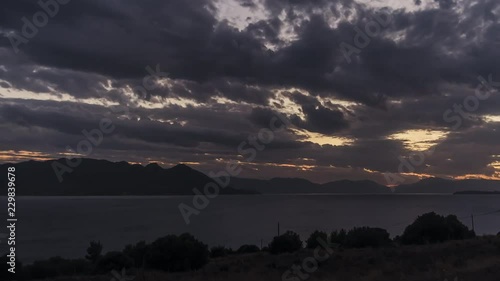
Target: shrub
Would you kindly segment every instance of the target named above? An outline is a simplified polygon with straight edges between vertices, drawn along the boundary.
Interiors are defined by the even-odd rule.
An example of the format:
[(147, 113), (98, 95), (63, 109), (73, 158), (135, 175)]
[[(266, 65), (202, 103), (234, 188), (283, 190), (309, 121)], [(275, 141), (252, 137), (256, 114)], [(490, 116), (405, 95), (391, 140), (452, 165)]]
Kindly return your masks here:
[(275, 254), (287, 252), (293, 252), (298, 250), (302, 248), (302, 240), (301, 242), (300, 237), (297, 233), (290, 231), (288, 231), (284, 234), (279, 236), (275, 236), (272, 241), (269, 245), (269, 249), (272, 254)]
[(236, 252), (239, 254), (249, 253), (253, 253), (258, 252), (260, 251), (259, 247), (255, 245), (249, 245), (245, 244), (245, 245), (240, 246)]
[(97, 262), (97, 261), (101, 256), (102, 251), (103, 247), (100, 241), (92, 241), (91, 240), (90, 245), (87, 249), (87, 253), (86, 258), (92, 262), (93, 263)]
[(407, 226), (401, 238), (401, 242), (404, 244), (417, 244), (438, 243), (450, 240), (460, 240), (475, 237), (475, 233), (471, 231), (464, 225), (460, 222), (456, 216), (450, 215), (446, 217), (437, 214), (433, 212), (431, 212), (418, 217), (411, 225)]
[(205, 265), (208, 261), (209, 253), (207, 245), (197, 240), (192, 235), (185, 233), (179, 236), (171, 235), (158, 239), (151, 244), (150, 249), (150, 253), (147, 258), (148, 265), (155, 269), (167, 271), (184, 271), (198, 269)]
[(224, 246), (215, 246), (217, 247), (212, 247), (210, 250), (210, 257), (213, 258), (222, 257), (226, 256), (231, 253), (232, 253), (232, 249), (225, 248)]
[(99, 259), (96, 264), (96, 273), (107, 273), (113, 270), (119, 271), (125, 268), (129, 268), (133, 266), (134, 260), (130, 257), (120, 252), (113, 251), (115, 252), (109, 252)]
[(333, 243), (342, 245), (345, 244), (345, 241), (347, 234), (346, 230), (342, 229), (339, 231), (337, 231), (337, 230), (331, 233), (330, 240)]
[(147, 253), (148, 255), (149, 248), (145, 241), (141, 241), (134, 245), (127, 245), (123, 251), (123, 253), (133, 259), (135, 267), (140, 268), (144, 266), (144, 262), (146, 258)]
[(328, 238), (326, 233), (321, 231), (317, 231), (317, 230), (313, 232), (307, 240), (306, 243), (306, 247), (312, 249), (316, 248), (321, 245), (318, 240), (320, 239), (323, 241), (327, 242)]
[(390, 235), (385, 229), (377, 228), (363, 227), (358, 228), (354, 228), (347, 233), (344, 244), (347, 247), (355, 248), (374, 247), (380, 247), (388, 245), (391, 243)]

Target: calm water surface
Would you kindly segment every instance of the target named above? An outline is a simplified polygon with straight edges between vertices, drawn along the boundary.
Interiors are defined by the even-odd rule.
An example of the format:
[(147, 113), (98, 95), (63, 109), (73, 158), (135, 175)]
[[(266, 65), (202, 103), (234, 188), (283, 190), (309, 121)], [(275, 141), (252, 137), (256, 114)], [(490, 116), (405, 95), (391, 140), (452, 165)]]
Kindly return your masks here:
[[(17, 249), (20, 260), (26, 263), (53, 256), (72, 257), (84, 257), (90, 240), (100, 240), (104, 246), (104, 251), (119, 250), (123, 249), (124, 245), (142, 240), (151, 241), (164, 235), (188, 232), (211, 246), (222, 245), (236, 248), (242, 244), (267, 244), (277, 232), (277, 224), (280, 223), (281, 231), (290, 230), (298, 232), (304, 241), (311, 232), (317, 229), (329, 232), (336, 229), (349, 228), (356, 226), (370, 226), (386, 228), (393, 236), (401, 234), (405, 227), (419, 215), (426, 212), (433, 211), (442, 214), (456, 214), (466, 225), (471, 226), (470, 214), (476, 214), (475, 220), (476, 232), (482, 234), (497, 234), (500, 230), (500, 211), (500, 196), (493, 195), (330, 195), (266, 195), (244, 196), (221, 196), (211, 200), (209, 206), (197, 216), (192, 216), (190, 225), (186, 225), (178, 209), (179, 202), (189, 203), (193, 198), (186, 196), (144, 197), (18, 197), (16, 202), (18, 220), (17, 227)], [(2, 253), (6, 248), (5, 239), (0, 238)], [(6, 218), (6, 208), (1, 207), (0, 214)], [(1, 197), (2, 206), (7, 206), (6, 197)]]

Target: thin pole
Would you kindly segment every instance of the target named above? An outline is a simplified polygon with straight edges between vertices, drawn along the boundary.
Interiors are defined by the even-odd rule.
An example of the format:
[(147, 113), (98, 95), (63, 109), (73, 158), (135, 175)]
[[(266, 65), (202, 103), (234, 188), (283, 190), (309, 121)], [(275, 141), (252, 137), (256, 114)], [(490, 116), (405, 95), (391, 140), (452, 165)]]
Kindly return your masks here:
[(280, 236), (280, 225), (278, 221), (278, 236)]
[(472, 229), (475, 233), (475, 227), (474, 218), (473, 214), (471, 214), (472, 225)]

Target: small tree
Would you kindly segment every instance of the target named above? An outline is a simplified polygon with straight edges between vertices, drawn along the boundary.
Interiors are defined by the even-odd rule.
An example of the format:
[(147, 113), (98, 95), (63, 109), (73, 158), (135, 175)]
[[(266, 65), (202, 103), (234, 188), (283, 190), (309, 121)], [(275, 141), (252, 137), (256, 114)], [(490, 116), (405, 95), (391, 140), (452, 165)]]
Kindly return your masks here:
[(471, 231), (464, 225), (460, 222), (456, 216), (450, 215), (446, 217), (437, 214), (433, 212), (431, 212), (418, 217), (411, 225), (407, 226), (401, 238), (401, 242), (404, 244), (417, 244), (438, 243), (450, 240), (460, 240), (475, 237), (475, 233)]
[(327, 242), (328, 238), (327, 234), (324, 232), (316, 230), (316, 231), (313, 232), (307, 240), (306, 243), (306, 247), (312, 249), (316, 248), (319, 246), (321, 246), (320, 242), (317, 240), (321, 240)]
[(269, 249), (272, 254), (275, 254), (287, 252), (294, 252), (302, 248), (302, 240), (301, 242), (300, 237), (297, 233), (290, 231), (288, 231), (282, 235), (274, 237), (272, 242), (269, 245)]
[(90, 245), (87, 249), (87, 253), (86, 258), (87, 259), (93, 263), (96, 263), (97, 261), (101, 256), (102, 251), (103, 247), (100, 241), (92, 241), (91, 240)]

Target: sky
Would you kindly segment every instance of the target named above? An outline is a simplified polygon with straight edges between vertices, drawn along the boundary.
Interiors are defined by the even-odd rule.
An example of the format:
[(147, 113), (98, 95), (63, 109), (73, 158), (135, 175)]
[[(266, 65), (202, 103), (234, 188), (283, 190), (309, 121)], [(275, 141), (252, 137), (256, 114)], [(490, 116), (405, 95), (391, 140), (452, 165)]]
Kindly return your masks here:
[[(205, 173), (223, 170), (227, 163), (238, 163), (243, 169), (238, 176), (252, 178), (299, 177), (320, 183), (342, 179), (367, 179), (391, 185), (386, 175), (397, 175), (401, 183), (410, 183), (426, 177), (500, 179), (500, 96), (500, 2), (496, 0), (464, 1), (455, 0), (375, 1), (332, 0), (148, 0), (142, 1), (120, 0), (41, 0), (42, 6), (34, 1), (3, 1), (0, 15), (0, 162), (12, 162), (70, 157), (85, 157), (144, 164), (155, 162), (166, 168), (182, 162)], [(83, 132), (101, 131), (103, 138), (86, 151), (77, 149), (87, 137)], [(281, 116), (287, 125), (283, 130), (273, 131), (268, 127), (274, 116)], [(104, 119), (112, 126), (112, 132), (104, 132), (100, 126)], [(264, 144), (259, 138), (262, 131), (273, 133)], [(261, 142), (251, 147), (251, 138)]]

